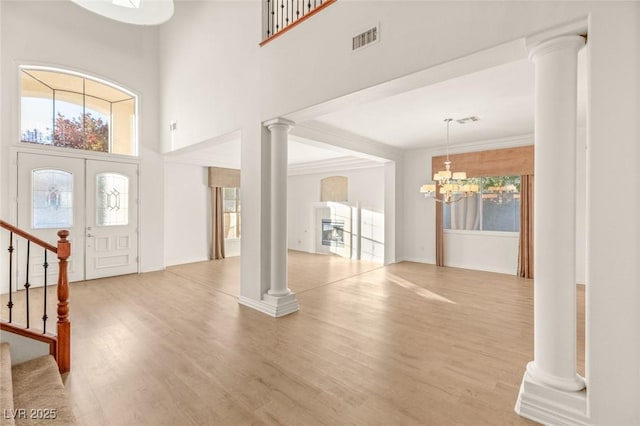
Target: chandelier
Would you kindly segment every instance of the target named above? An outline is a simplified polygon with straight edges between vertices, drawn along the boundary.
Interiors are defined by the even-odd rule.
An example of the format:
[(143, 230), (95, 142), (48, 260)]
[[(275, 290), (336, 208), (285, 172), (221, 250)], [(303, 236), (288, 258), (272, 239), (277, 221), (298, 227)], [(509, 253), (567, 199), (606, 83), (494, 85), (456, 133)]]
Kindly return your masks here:
[(477, 184), (469, 183), (465, 172), (451, 172), (451, 162), (449, 158), (449, 128), (452, 118), (448, 118), (444, 120), (447, 124), (446, 161), (444, 162), (445, 170), (438, 171), (433, 177), (434, 183), (422, 185), (420, 192), (424, 194), (426, 198), (431, 198), (438, 202), (449, 204), (474, 195), (479, 192), (479, 188)]

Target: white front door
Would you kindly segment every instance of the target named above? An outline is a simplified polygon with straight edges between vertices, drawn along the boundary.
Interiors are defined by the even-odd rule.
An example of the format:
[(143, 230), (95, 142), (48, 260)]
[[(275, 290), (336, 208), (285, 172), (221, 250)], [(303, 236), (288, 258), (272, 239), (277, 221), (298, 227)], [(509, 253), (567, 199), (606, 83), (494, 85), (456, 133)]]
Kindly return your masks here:
[(87, 160), (86, 167), (86, 198), (87, 202), (86, 223), (86, 279), (90, 279), (134, 273), (138, 272), (138, 238), (137, 231), (138, 201), (137, 164), (119, 163), (104, 161)]
[[(57, 231), (64, 229), (69, 231), (72, 250), (68, 265), (69, 282), (84, 280), (85, 181), (85, 165), (83, 159), (24, 153), (18, 153), (18, 206), (17, 227), (55, 246), (58, 240)], [(27, 278), (33, 286), (43, 285), (44, 267), (44, 250), (34, 244), (29, 247), (29, 277), (27, 277), (26, 259), (27, 255), (26, 241), (20, 238), (17, 251), (19, 283), (24, 284)], [(58, 269), (58, 261), (54, 254), (49, 252), (47, 260), (49, 266), (47, 275), (49, 284), (56, 284)]]
[[(18, 156), (18, 227), (51, 244), (56, 246), (58, 230), (65, 229), (70, 231), (71, 255), (69, 262), (69, 282), (138, 272), (138, 183), (137, 164), (102, 161), (20, 152)], [(44, 250), (31, 244), (29, 256), (29, 282), (35, 286), (43, 285)], [(27, 249), (26, 242), (22, 241), (16, 246), (19, 282), (25, 282)], [(49, 265), (47, 276), (49, 284), (55, 284), (57, 277), (57, 259), (51, 252), (46, 260)]]

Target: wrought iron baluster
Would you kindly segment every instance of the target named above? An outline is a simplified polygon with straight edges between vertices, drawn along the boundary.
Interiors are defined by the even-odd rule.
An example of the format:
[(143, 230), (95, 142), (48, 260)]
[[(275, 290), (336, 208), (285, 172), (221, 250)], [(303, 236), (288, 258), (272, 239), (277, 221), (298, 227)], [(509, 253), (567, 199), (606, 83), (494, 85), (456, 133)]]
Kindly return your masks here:
[(269, 18), (270, 5), (271, 1), (270, 0), (266, 0), (266, 35), (267, 39), (270, 35)]
[(30, 240), (27, 240), (27, 244), (26, 271), (26, 281), (24, 285), (26, 292), (26, 328), (29, 328), (30, 324), (29, 319), (29, 290), (30, 286), (29, 279), (29, 273), (30, 251)]
[(44, 311), (42, 319), (43, 321), (43, 334), (47, 333), (46, 332), (46, 322), (48, 318), (47, 313), (47, 277), (48, 265), (49, 267), (47, 260), (47, 249), (44, 249), (44, 262), (43, 266), (44, 270)]
[(299, 19), (300, 15), (300, 0), (296, 0), (296, 19)]
[(13, 306), (12, 295), (12, 278), (13, 272), (12, 268), (13, 262), (13, 253), (14, 249), (13, 244), (13, 232), (10, 232), (10, 238), (8, 250), (9, 254), (9, 301), (7, 304), (9, 311), (9, 323), (13, 322), (12, 321), (12, 310)]
[(274, 34), (278, 32), (280, 27), (279, 28), (278, 10), (279, 12), (278, 1), (276, 1), (276, 3), (274, 5), (275, 12), (274, 10), (275, 16), (275, 27)]
[(287, 0), (281, 0), (280, 5), (280, 27), (282, 30), (285, 26), (285, 1)]
[(310, 12), (311, 10), (311, 2), (312, 1), (308, 0), (307, 6), (308, 8), (307, 12)]
[(283, 7), (283, 12), (285, 12), (286, 19), (285, 20), (285, 24), (283, 24), (283, 27), (285, 27), (289, 25), (289, 5), (288, 1), (284, 0), (286, 1), (286, 13)]

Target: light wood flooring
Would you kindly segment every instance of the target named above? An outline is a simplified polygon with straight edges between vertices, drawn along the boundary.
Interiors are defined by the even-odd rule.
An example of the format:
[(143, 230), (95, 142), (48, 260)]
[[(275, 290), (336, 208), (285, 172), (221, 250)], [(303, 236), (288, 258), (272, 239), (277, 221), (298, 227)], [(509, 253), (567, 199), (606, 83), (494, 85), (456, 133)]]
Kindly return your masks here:
[[(65, 380), (77, 418), (82, 425), (224, 425), (267, 424), (306, 425), (492, 425), (533, 424), (512, 412), (525, 366), (533, 357), (532, 281), (505, 275), (405, 262), (385, 267), (328, 256), (289, 252), (289, 287), (298, 294), (301, 311), (276, 320), (236, 303), (239, 286), (239, 258), (170, 267), (166, 271), (71, 283), (72, 369)], [(584, 290), (578, 286), (579, 354), (584, 354)], [(583, 371), (584, 357), (579, 355), (579, 371)], [(55, 322), (55, 312), (50, 311), (51, 325)]]

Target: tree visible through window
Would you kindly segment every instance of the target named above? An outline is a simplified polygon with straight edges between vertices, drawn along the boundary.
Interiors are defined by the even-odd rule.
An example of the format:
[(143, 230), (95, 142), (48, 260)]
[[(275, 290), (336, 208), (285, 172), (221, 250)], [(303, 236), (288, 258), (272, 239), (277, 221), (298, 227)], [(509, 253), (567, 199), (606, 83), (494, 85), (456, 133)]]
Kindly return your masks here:
[(469, 179), (474, 183), (478, 184), (482, 191), (472, 196), (451, 204), (444, 204), (443, 209), (444, 229), (461, 230), (519, 232), (520, 226), (520, 176), (493, 176)]
[(21, 142), (55, 146), (100, 152), (107, 152), (130, 155), (136, 155), (135, 126), (136, 99), (132, 94), (114, 85), (102, 82), (83, 75), (51, 69), (22, 67), (21, 72)]

